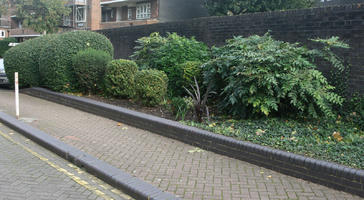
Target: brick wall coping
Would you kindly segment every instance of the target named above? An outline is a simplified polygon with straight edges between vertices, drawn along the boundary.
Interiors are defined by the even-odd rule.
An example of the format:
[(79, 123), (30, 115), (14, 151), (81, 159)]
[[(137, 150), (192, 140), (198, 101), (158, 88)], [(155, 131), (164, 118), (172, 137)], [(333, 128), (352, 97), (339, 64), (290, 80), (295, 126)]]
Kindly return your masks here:
[(154, 116), (130, 110), (120, 107), (100, 102), (86, 98), (68, 95), (54, 92), (41, 88), (31, 88), (22, 90), (23, 93), (40, 98), (55, 102), (117, 121), (164, 136), (211, 151), (274, 170), (278, 172), (313, 182), (350, 193), (364, 197), (364, 170), (360, 170), (329, 162), (315, 159), (259, 145), (237, 140), (232, 138), (220, 135), (196, 128), (184, 125), (177, 122)]

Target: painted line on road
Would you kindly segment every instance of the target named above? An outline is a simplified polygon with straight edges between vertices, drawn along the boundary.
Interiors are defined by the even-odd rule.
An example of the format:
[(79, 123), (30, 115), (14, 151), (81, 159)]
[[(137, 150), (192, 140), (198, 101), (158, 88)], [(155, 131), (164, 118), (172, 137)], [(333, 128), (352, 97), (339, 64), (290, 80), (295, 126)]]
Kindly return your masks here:
[(23, 149), (28, 152), (34, 156), (38, 158), (42, 161), (46, 163), (50, 166), (54, 168), (58, 171), (64, 174), (69, 177), (74, 181), (77, 183), (90, 191), (91, 191), (98, 196), (105, 199), (106, 200), (112, 200), (114, 199), (110, 197), (101, 191), (96, 188), (92, 186), (86, 181), (81, 179), (80, 177), (76, 176), (65, 169), (50, 161), (46, 158), (20, 143), (16, 141), (8, 135), (4, 133), (0, 130), (0, 135), (9, 141), (19, 146)]

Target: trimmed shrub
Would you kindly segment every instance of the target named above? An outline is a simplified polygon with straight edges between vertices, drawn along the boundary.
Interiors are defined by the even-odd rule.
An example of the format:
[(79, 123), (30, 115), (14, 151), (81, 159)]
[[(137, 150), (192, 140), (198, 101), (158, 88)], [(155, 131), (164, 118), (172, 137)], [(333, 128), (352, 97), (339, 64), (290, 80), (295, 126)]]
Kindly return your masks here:
[(137, 73), (138, 69), (138, 68), (137, 64), (133, 61), (121, 59), (117, 60), (113, 60), (107, 65), (104, 80), (104, 84), (106, 93), (109, 95), (117, 97), (129, 97), (129, 98), (133, 97), (134, 93), (134, 82), (135, 74)]
[(67, 91), (77, 90), (79, 87), (77, 83), (76, 76), (74, 70), (72, 66), (72, 57), (80, 51), (90, 48), (103, 51), (107, 53), (112, 56), (113, 54), (113, 48), (111, 42), (104, 36), (100, 34), (94, 32), (88, 31), (75, 31), (73, 32), (69, 32), (57, 35), (56, 39), (46, 44), (41, 51), (39, 71), (40, 71), (42, 78), (42, 85), (56, 91)]
[(9, 43), (15, 43), (16, 41), (16, 39), (14, 38), (6, 38), (2, 40), (0, 40), (0, 57), (2, 58), (7, 50), (11, 48), (10, 46), (9, 48)]
[(173, 96), (177, 96), (184, 93), (183, 86), (176, 84), (182, 82), (181, 75), (184, 70), (180, 68), (180, 64), (190, 61), (204, 62), (208, 60), (210, 56), (208, 47), (204, 43), (196, 41), (193, 37), (191, 38), (180, 36), (175, 33), (168, 33), (167, 37), (160, 36), (159, 33), (153, 33), (148, 37), (144, 37), (137, 40), (137, 45), (134, 53), (131, 57), (139, 65), (141, 69), (148, 69), (148, 68), (161, 70), (165, 72), (169, 79), (169, 89)]
[(82, 92), (94, 93), (100, 88), (105, 72), (106, 66), (112, 59), (110, 54), (100, 50), (91, 49), (87, 49), (79, 52), (73, 57), (72, 61), (75, 73), (78, 79), (78, 83), (80, 87), (85, 91)]
[(41, 79), (40, 80), (39, 63), (40, 53), (43, 48), (45, 44), (49, 43), (56, 38), (56, 35), (48, 35), (29, 40), (19, 44), (16, 46), (11, 48), (5, 53), (4, 58), (4, 64), (6, 73), (10, 83), (14, 83), (14, 72), (19, 72), (19, 86), (23, 88), (24, 87), (28, 87), (39, 86)]
[(144, 105), (151, 106), (159, 105), (163, 102), (165, 95), (166, 97), (168, 82), (168, 78), (166, 74), (162, 71), (156, 70), (141, 70), (143, 71), (138, 71), (135, 76), (135, 99), (141, 101)]
[(221, 101), (221, 106), (228, 112), (241, 117), (249, 115), (270, 115), (274, 113), (279, 114), (290, 114), (316, 118), (320, 116), (335, 117), (331, 105), (341, 105), (343, 101), (341, 97), (333, 92), (334, 87), (329, 85), (325, 77), (317, 69), (316, 65), (312, 62), (315, 57), (319, 55), (316, 50), (309, 50), (296, 44), (292, 44), (285, 42), (274, 40), (268, 33), (263, 36), (252, 36), (247, 38), (239, 37), (228, 40), (224, 47), (214, 49), (214, 59), (204, 65), (205, 83), (212, 85), (215, 91), (220, 95)]

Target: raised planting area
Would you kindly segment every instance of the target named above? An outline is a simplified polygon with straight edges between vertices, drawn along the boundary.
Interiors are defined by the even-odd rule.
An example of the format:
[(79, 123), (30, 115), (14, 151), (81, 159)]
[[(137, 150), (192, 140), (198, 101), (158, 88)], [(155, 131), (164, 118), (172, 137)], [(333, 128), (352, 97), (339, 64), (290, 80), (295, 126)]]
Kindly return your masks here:
[(275, 118), (251, 120), (237, 120), (220, 118), (216, 118), (209, 123), (199, 123), (191, 121), (181, 122), (187, 125), (193, 126), (219, 134), (235, 138), (236, 139), (270, 147), (310, 157), (317, 159), (329, 161), (355, 168), (364, 169), (364, 130), (357, 127), (354, 120), (356, 113), (352, 113), (352, 117), (345, 119), (340, 118), (336, 121), (323, 120), (311, 121), (298, 120)]

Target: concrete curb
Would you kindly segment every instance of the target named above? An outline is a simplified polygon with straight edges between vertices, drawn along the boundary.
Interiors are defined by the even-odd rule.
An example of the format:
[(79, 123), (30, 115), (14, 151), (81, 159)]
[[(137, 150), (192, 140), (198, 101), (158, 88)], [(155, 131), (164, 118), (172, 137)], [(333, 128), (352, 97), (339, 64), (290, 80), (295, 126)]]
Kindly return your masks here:
[(62, 142), (45, 133), (2, 112), (0, 112), (0, 122), (20, 133), (44, 147), (78, 166), (83, 168), (109, 184), (123, 191), (129, 195), (137, 199), (152, 200), (174, 200), (178, 198), (169, 193), (165, 193), (153, 186), (143, 181), (124, 172), (119, 169), (99, 160), (96, 158)]
[(236, 140), (231, 138), (195, 128), (183, 125), (177, 122), (134, 111), (104, 103), (81, 97), (72, 96), (54, 92), (41, 88), (31, 88), (21, 91), (24, 93), (78, 109), (130, 125), (139, 128), (146, 130), (193, 145), (224, 155), (265, 167), (288, 175), (307, 180), (333, 188), (354, 194), (364, 197), (364, 170), (355, 169), (329, 162), (308, 158), (303, 156), (250, 143)]

